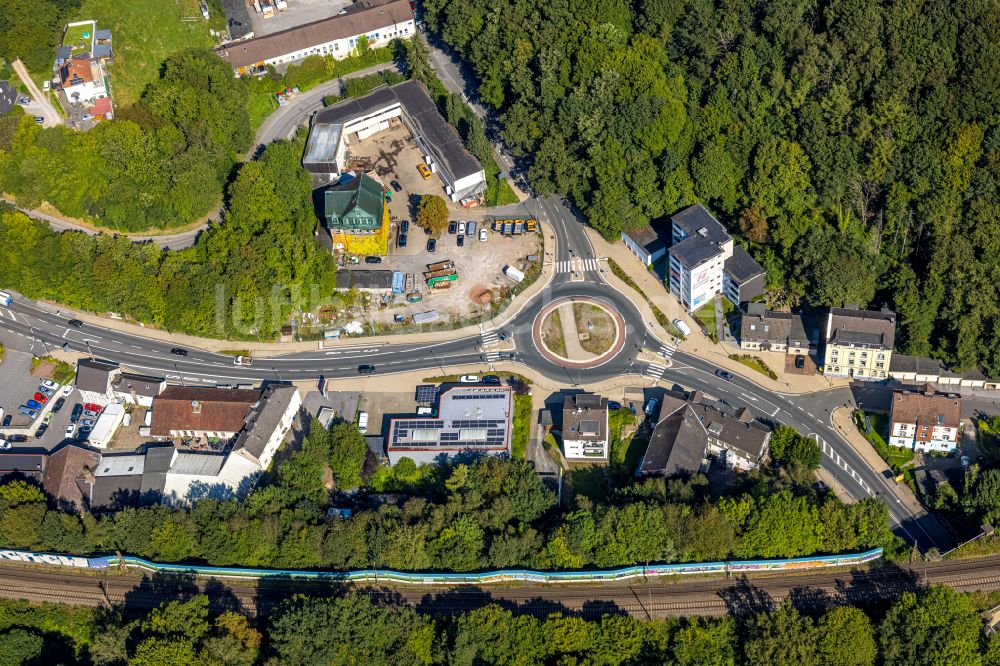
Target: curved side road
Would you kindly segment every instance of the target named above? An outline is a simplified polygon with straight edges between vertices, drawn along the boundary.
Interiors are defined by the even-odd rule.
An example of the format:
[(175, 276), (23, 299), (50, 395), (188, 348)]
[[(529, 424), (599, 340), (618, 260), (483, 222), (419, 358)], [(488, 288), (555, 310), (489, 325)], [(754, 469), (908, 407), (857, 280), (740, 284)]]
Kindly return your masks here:
[(628, 614), (643, 618), (701, 615), (720, 615), (773, 608), (789, 597), (800, 605), (818, 608), (845, 604), (866, 605), (895, 600), (901, 594), (929, 584), (945, 584), (963, 592), (1000, 590), (1000, 555), (989, 558), (896, 566), (882, 565), (809, 574), (741, 576), (737, 578), (658, 579), (626, 585), (562, 586), (524, 585), (490, 589), (416, 586), (350, 585), (283, 578), (254, 581), (226, 579), (203, 579), (181, 575), (144, 576), (128, 571), (111, 571), (99, 574), (67, 569), (52, 572), (28, 565), (0, 563), (0, 593), (2, 597), (88, 606), (121, 605), (134, 609), (146, 609), (196, 593), (208, 594), (212, 607), (221, 611), (237, 608), (251, 615), (267, 615), (291, 595), (340, 596), (346, 591), (370, 593), (384, 603), (411, 606), (422, 612), (460, 612), (495, 603), (540, 616), (559, 611), (591, 618), (609, 614)]

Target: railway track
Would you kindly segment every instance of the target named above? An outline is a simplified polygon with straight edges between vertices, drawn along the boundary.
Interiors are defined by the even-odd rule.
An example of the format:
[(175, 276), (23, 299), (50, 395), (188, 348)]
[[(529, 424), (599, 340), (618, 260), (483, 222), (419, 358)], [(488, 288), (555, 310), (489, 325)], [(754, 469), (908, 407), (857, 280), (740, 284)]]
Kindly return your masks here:
[(401, 586), (373, 586), (280, 578), (256, 580), (204, 578), (182, 575), (146, 574), (130, 570), (110, 570), (99, 573), (69, 568), (49, 569), (36, 566), (8, 563), (0, 564), (0, 597), (89, 606), (119, 605), (146, 610), (166, 601), (201, 592), (208, 594), (213, 610), (238, 610), (252, 615), (267, 614), (292, 595), (337, 596), (353, 592), (366, 593), (382, 603), (408, 605), (425, 612), (445, 613), (467, 611), (493, 603), (524, 613), (543, 615), (559, 611), (592, 617), (614, 612), (649, 618), (692, 615), (717, 615), (777, 605), (790, 596), (801, 605), (873, 604), (893, 600), (906, 591), (937, 582), (966, 592), (1000, 590), (1000, 556), (981, 559), (895, 566), (882, 564), (865, 568), (832, 570), (795, 574), (760, 574), (727, 578), (719, 576), (677, 577), (630, 584), (584, 585), (511, 585), (491, 587)]

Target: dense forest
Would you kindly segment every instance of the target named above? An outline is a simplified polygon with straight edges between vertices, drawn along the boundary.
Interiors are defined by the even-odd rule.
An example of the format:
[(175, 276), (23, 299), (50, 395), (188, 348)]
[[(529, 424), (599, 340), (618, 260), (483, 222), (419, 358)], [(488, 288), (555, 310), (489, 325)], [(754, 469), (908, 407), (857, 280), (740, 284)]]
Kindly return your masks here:
[[(812, 486), (812, 471), (786, 455), (783, 468), (752, 473), (723, 497), (712, 496), (705, 476), (697, 475), (688, 480), (618, 480), (602, 498), (578, 495), (568, 507), (556, 507), (556, 495), (543, 485), (527, 461), (493, 458), (420, 466), (407, 459), (390, 468), (376, 467), (355, 425), (343, 423), (329, 431), (315, 426), (299, 448), (278, 464), (271, 478), (242, 500), (202, 499), (189, 508), (127, 507), (100, 515), (77, 516), (56, 506), (38, 487), (20, 479), (0, 486), (0, 547), (86, 554), (116, 550), (165, 562), (199, 561), (211, 564), (296, 568), (434, 570), (470, 571), (479, 569), (524, 566), (552, 569), (607, 567), (666, 561), (716, 561), (734, 557), (784, 557), (863, 550), (883, 546), (890, 557), (898, 553), (900, 541), (890, 532), (886, 505), (875, 498), (848, 505)], [(354, 514), (347, 520), (326, 516), (330, 505), (352, 507)], [(323, 481), (332, 476), (335, 492)]]
[(165, 251), (152, 244), (133, 244), (125, 237), (91, 236), (78, 232), (59, 233), (13, 209), (0, 210), (0, 284), (34, 298), (47, 299), (86, 311), (122, 313), (167, 330), (213, 337), (272, 339), (294, 309), (311, 310), (328, 300), (333, 290), (335, 269), (332, 258), (315, 240), (309, 175), (299, 166), (300, 142), (278, 142), (270, 145), (258, 160), (241, 165), (228, 189), (227, 221), (202, 233), (193, 247), (182, 251)]
[(819, 612), (759, 599), (760, 608), (742, 608), (735, 602), (733, 617), (645, 621), (613, 612), (591, 620), (566, 611), (540, 618), (492, 605), (460, 614), (427, 615), (406, 607), (382, 606), (365, 595), (351, 594), (336, 598), (295, 597), (256, 622), (235, 611), (211, 612), (208, 597), (199, 594), (164, 603), (149, 612), (126, 615), (116, 608), (103, 610), (0, 600), (0, 658), (5, 666), (52, 664), (111, 666), (153, 666), (199, 664), (206, 666), (301, 665), (426, 666), (442, 663), (457, 666), (654, 666), (966, 666), (997, 666), (1000, 662), (1000, 636), (985, 636), (971, 599), (942, 586), (905, 593), (883, 613), (843, 605)]
[(1000, 196), (1000, 5), (990, 0), (939, 0), (891, 2), (844, 0), (753, 2), (749, 0), (565, 0), (558, 2), (463, 0), (424, 0), (425, 23), (470, 64), (479, 81), (479, 96), (497, 112), (507, 144), (527, 161), (530, 180), (540, 193), (567, 193), (605, 236), (652, 223), (696, 201), (704, 201), (765, 266), (773, 303), (890, 305), (900, 314), (899, 349), (1000, 376)]
[(176, 54), (163, 63), (161, 78), (147, 87), (139, 103), (117, 110), (115, 121), (101, 123), (90, 132), (77, 132), (64, 126), (43, 129), (23, 115), (16, 133), (0, 147), (0, 190), (15, 195), (22, 206), (33, 208), (46, 201), (63, 213), (77, 218), (90, 217), (102, 226), (124, 232), (185, 225), (196, 221), (222, 204), (221, 193), (240, 154), (250, 147), (252, 138), (247, 109), (247, 86), (233, 77), (230, 67), (209, 50), (192, 50)]

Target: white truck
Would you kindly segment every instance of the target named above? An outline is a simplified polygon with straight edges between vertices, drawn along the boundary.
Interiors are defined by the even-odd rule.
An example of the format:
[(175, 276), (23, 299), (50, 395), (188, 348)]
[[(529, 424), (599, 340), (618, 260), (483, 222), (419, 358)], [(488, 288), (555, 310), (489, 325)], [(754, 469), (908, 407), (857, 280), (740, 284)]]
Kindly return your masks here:
[(680, 319), (676, 319), (671, 322), (684, 336), (688, 336), (691, 334), (691, 330), (685, 322)]
[(518, 283), (522, 282), (525, 278), (525, 274), (513, 266), (505, 266), (504, 271), (505, 275), (512, 280)]

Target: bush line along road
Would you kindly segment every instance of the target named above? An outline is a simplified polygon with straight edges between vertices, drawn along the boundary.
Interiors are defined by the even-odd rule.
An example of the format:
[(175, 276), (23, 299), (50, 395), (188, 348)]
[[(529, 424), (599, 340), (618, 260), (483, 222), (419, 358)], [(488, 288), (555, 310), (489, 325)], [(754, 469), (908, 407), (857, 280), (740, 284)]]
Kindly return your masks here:
[[(26, 350), (30, 342), (48, 351), (66, 344), (71, 351), (107, 358), (142, 371), (162, 372), (169, 381), (202, 384), (316, 380), (320, 378), (355, 377), (359, 363), (375, 363), (380, 374), (437, 369), (447, 366), (487, 365), (479, 335), (432, 343), (385, 344), (367, 343), (361, 338), (355, 346), (326, 351), (301, 352), (270, 358), (260, 358), (250, 367), (233, 366), (232, 357), (194, 350), (182, 359), (169, 353), (176, 343), (147, 338), (89, 324), (79, 329), (67, 327), (67, 317), (57, 313), (56, 307), (17, 300), (0, 314), (3, 328), (21, 336), (21, 344)], [(582, 280), (573, 280), (570, 273), (555, 273), (542, 291), (523, 305), (501, 327), (515, 339), (518, 362), (562, 384), (583, 385), (634, 374), (638, 383), (650, 365), (638, 358), (643, 348), (658, 349), (662, 344), (629, 298), (638, 298), (638, 294), (625, 295), (612, 288), (598, 271), (584, 271)], [(890, 482), (872, 469), (830, 425), (830, 411), (853, 400), (850, 390), (844, 389), (797, 395), (775, 394), (738, 375), (730, 382), (715, 375), (716, 366), (701, 358), (678, 350), (673, 354), (673, 366), (665, 371), (661, 379), (750, 406), (760, 417), (788, 425), (805, 434), (819, 438), (824, 454), (822, 466), (853, 498), (880, 497), (888, 503), (894, 531), (923, 548), (947, 549), (951, 545), (930, 513), (916, 516), (894, 497)], [(615, 357), (597, 368), (568, 370), (552, 363), (536, 351), (530, 335), (535, 314), (549, 301), (570, 296), (596, 296), (612, 304), (626, 321), (627, 344)], [(553, 197), (529, 200), (524, 206), (529, 213), (550, 224), (557, 240), (552, 260), (557, 263), (596, 257), (581, 222), (562, 200)]]

